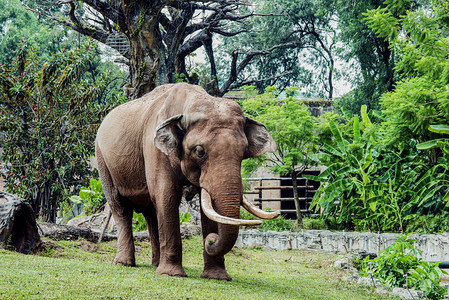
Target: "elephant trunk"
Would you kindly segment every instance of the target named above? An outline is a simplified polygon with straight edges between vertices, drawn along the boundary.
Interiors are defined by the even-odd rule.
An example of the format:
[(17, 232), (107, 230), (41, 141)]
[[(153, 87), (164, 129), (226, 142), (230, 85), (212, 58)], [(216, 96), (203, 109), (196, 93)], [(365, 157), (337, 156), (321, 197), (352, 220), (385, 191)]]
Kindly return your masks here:
[[(220, 202), (220, 199), (213, 198), (215, 205), (208, 207), (208, 202), (211, 204), (209, 193), (204, 189), (202, 189), (201, 198), (202, 198), (201, 203), (204, 214), (210, 219), (218, 223), (217, 226), (217, 232), (209, 233), (205, 239), (205, 249), (208, 254), (212, 256), (222, 256), (231, 250), (237, 240), (239, 229), (239, 225), (243, 225), (244, 220), (239, 220), (239, 200), (233, 200), (234, 204), (227, 206), (233, 206), (225, 209), (224, 206), (216, 203)], [(230, 201), (228, 197), (227, 201)]]
[[(240, 225), (256, 225), (261, 224), (261, 220), (240, 220), (240, 205), (242, 200), (243, 188), (240, 173), (240, 168), (236, 168), (235, 172), (229, 169), (233, 169), (228, 163), (227, 168), (220, 168), (221, 171), (228, 169), (225, 175), (223, 171), (221, 176), (210, 179), (204, 172), (200, 182), (201, 188), (201, 206), (204, 214), (212, 221), (218, 223), (214, 225), (210, 225), (209, 230), (205, 231), (210, 233), (205, 238), (205, 251), (212, 256), (222, 256), (231, 250), (237, 239)], [(208, 174), (220, 174), (220, 172), (212, 172)]]
[[(271, 219), (278, 216), (280, 212), (265, 212), (256, 207), (243, 196), (243, 187), (240, 172), (240, 168), (236, 168), (232, 173), (233, 168), (228, 166), (219, 168), (222, 170), (228, 170), (227, 174), (223, 173), (219, 178), (208, 178), (207, 173), (203, 175), (200, 180), (201, 192), (201, 207), (204, 214), (211, 220), (217, 223), (217, 228), (205, 231), (210, 232), (205, 239), (205, 249), (208, 254), (212, 256), (218, 256), (223, 255), (231, 250), (237, 239), (239, 230), (239, 226), (252, 226), (261, 224), (262, 220), (243, 220), (239, 219), (240, 213), (240, 204), (251, 213), (263, 219)], [(220, 174), (220, 172), (212, 172), (209, 174)]]

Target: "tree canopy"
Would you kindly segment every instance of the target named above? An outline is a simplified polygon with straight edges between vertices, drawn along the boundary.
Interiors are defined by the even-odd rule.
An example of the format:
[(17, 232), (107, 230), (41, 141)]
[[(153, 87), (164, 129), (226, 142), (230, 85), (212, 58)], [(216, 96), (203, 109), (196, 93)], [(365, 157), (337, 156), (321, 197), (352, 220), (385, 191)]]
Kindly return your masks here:
[(311, 154), (317, 151), (317, 135), (315, 131), (314, 117), (311, 114), (308, 107), (300, 100), (293, 97), (296, 89), (292, 88), (286, 90), (288, 96), (280, 99), (278, 90), (273, 87), (268, 87), (263, 94), (255, 96), (242, 102), (242, 106), (246, 114), (263, 123), (269, 131), (276, 143), (278, 148), (275, 153), (262, 156), (251, 160), (247, 160), (243, 163), (243, 167), (246, 172), (250, 172), (262, 165), (268, 167), (273, 173), (291, 177), (293, 182), (293, 187), (296, 211), (298, 222), (302, 227), (302, 217), (299, 204), (296, 177), (308, 168), (314, 165), (314, 161), (310, 157)]
[(258, 14), (254, 10), (254, 5), (247, 1), (222, 0), (204, 1), (100, 1), (83, 0), (79, 2), (71, 1), (59, 1), (55, 3), (37, 0), (28, 3), (30, 9), (41, 15), (56, 21), (80, 33), (91, 37), (103, 43), (114, 33), (122, 33), (129, 42), (129, 51), (123, 54), (128, 61), (130, 69), (130, 82), (127, 91), (130, 100), (139, 97), (161, 84), (175, 82), (176, 78), (182, 77), (192, 83), (198, 82), (195, 74), (191, 74), (186, 66), (186, 57), (201, 47), (206, 51), (210, 65), (210, 73), (211, 81), (208, 86), (209, 93), (223, 95), (237, 79), (237, 75), (249, 64), (254, 56), (270, 53), (271, 49), (262, 49), (246, 54), (239, 64), (232, 63), (230, 71), (226, 78), (222, 79), (223, 84), (219, 87), (217, 79), (216, 64), (213, 47), (213, 36), (218, 35), (227, 37), (237, 35), (248, 30), (245, 21)]
[(56, 222), (56, 213), (72, 190), (76, 190), (88, 180), (87, 175), (95, 173), (88, 161), (93, 156), (95, 134), (103, 116), (107, 113), (113, 103), (113, 98), (105, 103), (102, 99), (111, 79), (107, 72), (96, 78), (92, 78), (86, 70), (89, 62), (93, 60), (94, 48), (89, 44), (83, 44), (81, 48), (54, 54), (42, 65), (39, 60), (39, 53), (23, 44), (14, 63), (9, 65), (0, 65), (0, 129), (4, 132), (2, 160), (8, 163), (7, 188), (30, 202), (35, 212), (45, 221)]

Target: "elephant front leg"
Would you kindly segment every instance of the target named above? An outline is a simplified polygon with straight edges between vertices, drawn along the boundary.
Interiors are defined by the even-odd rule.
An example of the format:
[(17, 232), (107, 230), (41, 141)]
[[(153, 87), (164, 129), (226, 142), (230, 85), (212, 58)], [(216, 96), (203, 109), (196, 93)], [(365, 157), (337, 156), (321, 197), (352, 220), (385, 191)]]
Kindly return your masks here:
[(117, 254), (113, 262), (114, 264), (135, 267), (135, 249), (133, 236), (132, 229), (132, 221), (133, 209), (130, 207), (119, 207), (112, 205), (111, 206), (112, 213), (117, 227), (118, 233), (117, 250)]
[(159, 199), (156, 201), (158, 226), (159, 230), (160, 256), (160, 260), (159, 265), (155, 272), (157, 274), (162, 274), (172, 276), (185, 277), (187, 276), (182, 266), (182, 246), (179, 219), (179, 206), (181, 198), (181, 193), (166, 192), (161, 194), (166, 195), (164, 199)]
[[(225, 261), (224, 256), (212, 256), (207, 253), (205, 249), (203, 249), (204, 269), (200, 277), (204, 278), (220, 280), (231, 281), (232, 279), (227, 272), (225, 266)], [(218, 228), (217, 223), (210, 220), (205, 215), (201, 209), (201, 218), (203, 237), (203, 243), (209, 233), (218, 233)]]

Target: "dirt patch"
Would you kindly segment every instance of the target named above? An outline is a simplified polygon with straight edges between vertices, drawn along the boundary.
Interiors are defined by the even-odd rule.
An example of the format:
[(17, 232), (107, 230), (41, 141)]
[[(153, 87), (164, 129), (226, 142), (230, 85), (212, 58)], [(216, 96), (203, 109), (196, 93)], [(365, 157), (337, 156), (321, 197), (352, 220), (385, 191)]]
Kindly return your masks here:
[(99, 246), (98, 245), (85, 240), (80, 240), (77, 246), (79, 248), (87, 252), (96, 252), (99, 250)]
[(250, 259), (250, 256), (244, 252), (244, 250), (236, 246), (235, 245), (229, 253), (235, 255), (233, 256), (242, 257), (245, 259)]
[[(63, 248), (56, 244), (52, 242), (48, 241), (41, 241), (41, 243), (35, 248), (31, 254), (38, 255), (46, 255), (52, 252), (53, 256), (58, 256), (59, 253), (63, 252)], [(58, 255), (53, 255), (56, 253)]]

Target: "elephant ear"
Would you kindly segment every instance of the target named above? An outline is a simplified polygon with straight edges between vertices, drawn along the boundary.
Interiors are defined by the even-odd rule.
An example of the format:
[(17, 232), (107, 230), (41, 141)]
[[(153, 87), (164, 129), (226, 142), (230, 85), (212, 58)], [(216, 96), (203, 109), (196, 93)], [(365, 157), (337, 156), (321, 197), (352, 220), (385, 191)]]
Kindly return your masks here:
[(268, 152), (274, 152), (278, 149), (272, 137), (266, 128), (263, 124), (250, 118), (246, 117), (245, 133), (247, 137), (248, 143), (248, 147), (245, 154), (244, 158), (256, 157)]
[(154, 143), (157, 148), (162, 152), (171, 158), (177, 158), (179, 161), (180, 153), (180, 146), (182, 142), (180, 136), (181, 129), (180, 128), (180, 122), (184, 115), (176, 115), (161, 123), (156, 129), (154, 139)]

